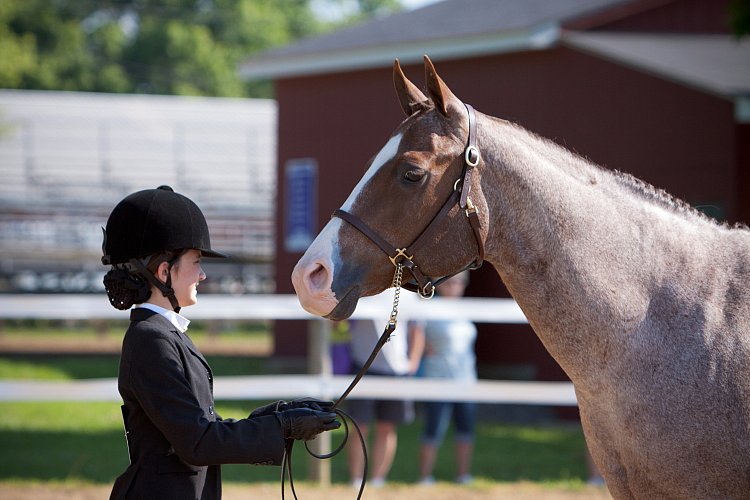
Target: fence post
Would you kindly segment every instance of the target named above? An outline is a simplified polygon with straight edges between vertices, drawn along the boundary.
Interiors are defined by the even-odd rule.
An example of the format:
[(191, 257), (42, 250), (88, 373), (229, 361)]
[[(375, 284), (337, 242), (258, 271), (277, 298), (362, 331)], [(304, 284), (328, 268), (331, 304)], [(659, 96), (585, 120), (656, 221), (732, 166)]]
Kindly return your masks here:
[[(313, 319), (308, 322), (308, 370), (310, 374), (316, 374), (322, 376), (332, 376), (332, 369), (331, 350), (330, 346), (331, 326), (330, 321), (322, 319)], [(316, 481), (322, 486), (329, 486), (331, 482), (331, 473), (330, 460), (321, 460), (310, 456), (308, 474), (310, 481)], [(329, 432), (324, 432), (308, 443), (308, 447), (317, 454), (324, 454), (331, 452), (331, 437)]]

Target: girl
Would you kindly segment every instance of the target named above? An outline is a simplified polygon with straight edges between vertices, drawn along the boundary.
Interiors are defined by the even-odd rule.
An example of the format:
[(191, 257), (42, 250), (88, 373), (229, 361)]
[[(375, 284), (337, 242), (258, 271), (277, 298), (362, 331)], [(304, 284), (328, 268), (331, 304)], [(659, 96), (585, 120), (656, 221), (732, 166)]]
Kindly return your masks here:
[(277, 465), (281, 463), (287, 439), (310, 440), (319, 433), (340, 427), (335, 413), (330, 412), (333, 403), (306, 399), (288, 403), (280, 401), (255, 410), (244, 420), (223, 419), (214, 411), (212, 370), (187, 334), (189, 320), (180, 314), (180, 309), (197, 303), (197, 287), (206, 277), (201, 266), (201, 257), (226, 257), (211, 249), (206, 220), (196, 204), (166, 186), (130, 194), (116, 206), (109, 217), (104, 235), (102, 263), (113, 266), (103, 279), (111, 305), (122, 310), (133, 308), (130, 315), (131, 322), (123, 341), (118, 381), (118, 388), (123, 400), (122, 410), (130, 461), (130, 465), (115, 482), (110, 499), (221, 499), (220, 463), (239, 463)]

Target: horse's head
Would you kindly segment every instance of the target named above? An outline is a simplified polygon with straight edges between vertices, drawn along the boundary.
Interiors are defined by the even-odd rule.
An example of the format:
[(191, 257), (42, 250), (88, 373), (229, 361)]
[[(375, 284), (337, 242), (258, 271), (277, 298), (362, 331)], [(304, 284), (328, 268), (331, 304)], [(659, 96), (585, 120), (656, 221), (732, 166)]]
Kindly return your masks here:
[(394, 82), (401, 106), (408, 117), (396, 130), (370, 163), (366, 172), (332, 220), (327, 224), (297, 264), (292, 274), (292, 281), (301, 304), (308, 312), (333, 319), (344, 319), (353, 313), (359, 297), (378, 294), (392, 285), (396, 263), (403, 263), (405, 279), (413, 277), (424, 294), (430, 295), (436, 277), (450, 275), (481, 261), (483, 252), (478, 218), (474, 206), (482, 213), (485, 206), (477, 173), (470, 174), (481, 160), (476, 148), (467, 152), (467, 144), (477, 139), (474, 131), (469, 139), (471, 108), (464, 105), (449, 89), (436, 72), (430, 60), (425, 55), (425, 67), (427, 96), (405, 77), (398, 62), (394, 62)]

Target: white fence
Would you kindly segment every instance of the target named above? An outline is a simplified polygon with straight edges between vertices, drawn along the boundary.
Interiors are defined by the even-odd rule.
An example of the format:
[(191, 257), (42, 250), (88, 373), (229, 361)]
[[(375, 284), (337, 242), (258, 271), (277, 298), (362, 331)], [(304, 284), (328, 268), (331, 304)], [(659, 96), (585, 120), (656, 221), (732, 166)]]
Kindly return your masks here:
[[(192, 319), (309, 319), (309, 364), (312, 373), (308, 375), (229, 377), (217, 377), (214, 386), (215, 399), (257, 400), (262, 399), (288, 399), (303, 396), (334, 400), (345, 390), (352, 376), (333, 376), (330, 352), (330, 322), (313, 316), (303, 310), (294, 295), (256, 295), (234, 296), (202, 295), (197, 305), (184, 312)], [(480, 380), (470, 384), (438, 379), (414, 378), (369, 377), (365, 376), (348, 398), (403, 399), (419, 401), (440, 400), (466, 400), (486, 403), (568, 406), (577, 405), (572, 383), (565, 382), (535, 382)], [(426, 301), (413, 294), (402, 293), (399, 310), (399, 324), (404, 326), (409, 319), (465, 319), (477, 322), (502, 323), (527, 323), (526, 318), (513, 300), (470, 298), (455, 300), (436, 298)], [(0, 295), (0, 318), (96, 319), (125, 318), (128, 313), (112, 308), (103, 294), (99, 296), (85, 295)], [(119, 401), (116, 379), (66, 382), (32, 381), (0, 381), (0, 401), (106, 400)], [(379, 321), (385, 326), (392, 307), (392, 294), (388, 291), (378, 296), (361, 299), (352, 317)], [(330, 460), (311, 460), (308, 478), (327, 486), (331, 480)], [(331, 435), (324, 433), (310, 443), (311, 449), (320, 455), (331, 452)]]
[[(329, 322), (313, 316), (303, 310), (294, 295), (202, 295), (197, 304), (184, 312), (193, 320), (218, 319), (296, 319), (309, 320), (311, 375), (216, 377), (215, 393), (216, 399), (268, 399), (306, 396), (334, 399), (341, 394), (351, 380), (351, 376), (334, 376), (331, 372)], [(480, 380), (472, 384), (431, 379), (392, 379), (385, 377), (364, 377), (349, 398), (400, 398), (420, 401), (439, 400), (466, 400), (486, 403), (573, 406), (577, 404), (572, 384), (568, 382), (540, 382)], [(402, 293), (399, 311), (399, 324), (404, 326), (409, 319), (466, 319), (475, 322), (515, 324), (528, 322), (519, 307), (512, 299), (465, 298), (458, 300), (448, 300), (437, 297), (426, 302), (413, 294)], [(126, 318), (128, 313), (112, 308), (103, 295), (0, 295), (0, 319), (44, 318), (49, 319), (101, 319)], [(0, 381), (0, 401), (33, 400), (119, 400), (115, 379), (65, 382), (33, 381)], [(388, 291), (376, 296), (361, 299), (352, 317), (363, 319), (372, 319), (385, 325), (391, 309), (392, 292)]]

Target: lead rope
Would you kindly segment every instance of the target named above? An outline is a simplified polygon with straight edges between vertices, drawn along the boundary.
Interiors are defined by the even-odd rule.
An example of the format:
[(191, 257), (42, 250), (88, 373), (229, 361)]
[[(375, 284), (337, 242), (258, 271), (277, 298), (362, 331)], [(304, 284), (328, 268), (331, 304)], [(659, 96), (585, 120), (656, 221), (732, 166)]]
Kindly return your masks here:
[[(345, 446), (349, 437), (349, 428), (347, 420), (351, 422), (357, 432), (363, 452), (364, 459), (362, 479), (356, 499), (361, 500), (367, 479), (368, 459), (364, 437), (356, 421), (347, 413), (338, 407), (340, 405), (363, 377), (384, 345), (390, 340), (390, 336), (396, 328), (403, 272), (403, 265), (398, 262), (391, 287), (395, 288), (392, 310), (385, 328), (367, 360), (346, 389), (333, 405), (332, 409), (341, 419), (344, 425), (344, 438), (338, 447), (328, 454), (318, 454), (310, 450), (306, 441), (305, 446), (308, 453), (312, 456), (319, 459), (328, 459), (338, 454)], [(281, 484), (281, 499), (285, 500), (285, 478), (288, 472), (290, 488), (295, 500), (298, 500), (294, 485), (292, 471), (292, 451), (294, 440), (287, 440), (281, 464), (282, 469)]]

